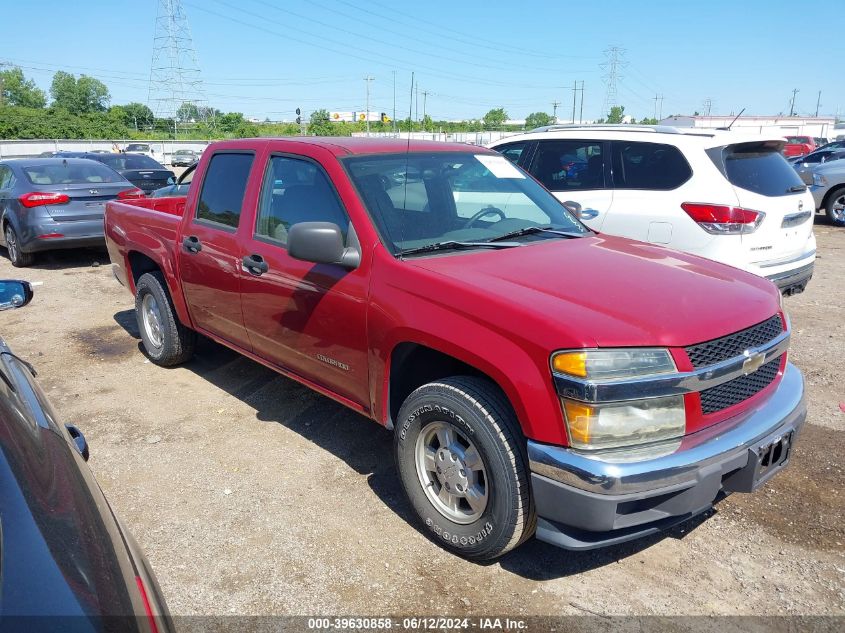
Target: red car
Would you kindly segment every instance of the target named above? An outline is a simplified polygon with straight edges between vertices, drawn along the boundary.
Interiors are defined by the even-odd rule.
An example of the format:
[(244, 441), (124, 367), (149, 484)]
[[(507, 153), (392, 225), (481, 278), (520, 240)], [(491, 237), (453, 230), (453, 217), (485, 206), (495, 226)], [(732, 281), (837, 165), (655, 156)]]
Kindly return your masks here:
[(354, 138), (231, 140), (213, 144), (202, 155), (186, 197), (108, 203), (104, 227), (116, 277), (133, 293), (144, 348), (152, 361), (165, 367), (190, 360), (198, 332), (306, 385), (393, 430), (398, 476), (422, 528), (439, 544), (467, 558), (490, 560), (533, 536), (570, 549), (589, 549), (651, 534), (706, 510), (726, 493), (754, 491), (788, 463), (794, 439), (806, 416), (801, 373), (786, 360), (790, 329), (772, 282), (714, 261), (590, 230), (540, 184), (493, 150), (465, 145)]
[(787, 143), (784, 145), (783, 154), (786, 157), (790, 157), (803, 156), (815, 150), (817, 146), (813, 137), (807, 136), (786, 136)]

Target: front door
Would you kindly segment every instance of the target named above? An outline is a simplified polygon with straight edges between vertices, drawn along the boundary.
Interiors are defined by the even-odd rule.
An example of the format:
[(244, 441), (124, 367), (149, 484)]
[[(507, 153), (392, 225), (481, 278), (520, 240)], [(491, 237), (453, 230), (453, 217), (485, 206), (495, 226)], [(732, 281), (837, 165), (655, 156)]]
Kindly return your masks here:
[(177, 244), (180, 260), (180, 273), (183, 290), (193, 322), (197, 329), (216, 336), (249, 351), (252, 349), (244, 324), (241, 306), (240, 282), (241, 251), (236, 234), (240, 223), (248, 180), (255, 157), (253, 153), (222, 151), (212, 156), (205, 172), (195, 209), (186, 205), (185, 213), (194, 216), (185, 226), (181, 243)]
[[(241, 291), (244, 319), (255, 353), (276, 365), (316, 383), (369, 409), (366, 322), (367, 262), (354, 271), (336, 265), (311, 263), (291, 258), (286, 249), (288, 231), (294, 223), (310, 221), (332, 222), (339, 226), (348, 240), (351, 224), (338, 194), (324, 170), (316, 160), (305, 156), (284, 154), (270, 156), (262, 184), (254, 229), (250, 238), (245, 240), (244, 263), (241, 269)], [(249, 266), (250, 261), (261, 266)]]
[(596, 140), (539, 140), (528, 169), (532, 175), (556, 196), (562, 202), (572, 201), (580, 204), (582, 208), (579, 217), (586, 225), (595, 230), (600, 230), (613, 201), (613, 191), (609, 184), (608, 143)]

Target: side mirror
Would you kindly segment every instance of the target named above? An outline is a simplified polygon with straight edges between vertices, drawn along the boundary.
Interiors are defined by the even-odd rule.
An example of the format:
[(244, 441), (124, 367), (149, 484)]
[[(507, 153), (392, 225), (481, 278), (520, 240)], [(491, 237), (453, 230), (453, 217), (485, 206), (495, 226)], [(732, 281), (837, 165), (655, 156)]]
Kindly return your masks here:
[[(289, 255), (296, 259), (317, 263), (336, 264), (349, 268), (356, 268), (360, 263), (360, 250), (354, 246), (344, 247), (342, 231), (337, 224), (326, 222), (302, 222), (294, 224), (290, 227), (287, 238), (287, 246)], [(357, 239), (350, 240), (353, 244), (357, 243)]]
[(578, 218), (581, 218), (582, 205), (574, 201), (564, 201), (562, 203), (565, 208)]
[(33, 296), (33, 289), (29, 282), (14, 280), (0, 280), (0, 310), (5, 310), (22, 307), (29, 303)]

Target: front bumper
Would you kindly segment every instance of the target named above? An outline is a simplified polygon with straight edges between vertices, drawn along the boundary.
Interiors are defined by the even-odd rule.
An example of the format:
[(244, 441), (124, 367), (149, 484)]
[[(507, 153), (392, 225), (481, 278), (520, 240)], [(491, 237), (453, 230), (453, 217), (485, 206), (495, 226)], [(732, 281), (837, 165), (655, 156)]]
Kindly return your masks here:
[[(594, 454), (528, 441), (528, 450), (532, 485), (538, 516), (537, 539), (568, 549), (581, 550), (616, 544), (658, 532), (707, 510), (719, 499), (730, 492), (751, 492), (788, 464), (791, 441), (803, 425), (806, 417), (803, 379), (798, 369), (789, 363), (775, 392), (753, 411), (685, 437), (679, 446), (663, 445), (665, 454), (656, 457), (638, 456), (631, 449)], [(758, 449), (782, 438), (789, 438), (781, 460), (761, 474)], [(659, 451), (660, 445), (648, 450)]]

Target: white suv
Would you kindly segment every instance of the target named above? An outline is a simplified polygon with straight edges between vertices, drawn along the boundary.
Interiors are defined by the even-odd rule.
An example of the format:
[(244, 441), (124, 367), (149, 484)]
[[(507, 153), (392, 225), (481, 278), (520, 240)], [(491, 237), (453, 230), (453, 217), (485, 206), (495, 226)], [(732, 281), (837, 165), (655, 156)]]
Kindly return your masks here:
[(781, 154), (784, 138), (755, 136), (729, 131), (682, 130), (661, 126), (552, 126), (500, 140), (489, 145), (530, 173), (561, 200), (580, 204), (580, 218), (594, 230), (662, 245), (729, 264), (772, 280), (786, 295), (802, 291), (812, 276), (817, 245), (813, 233), (814, 201), (810, 192)]

